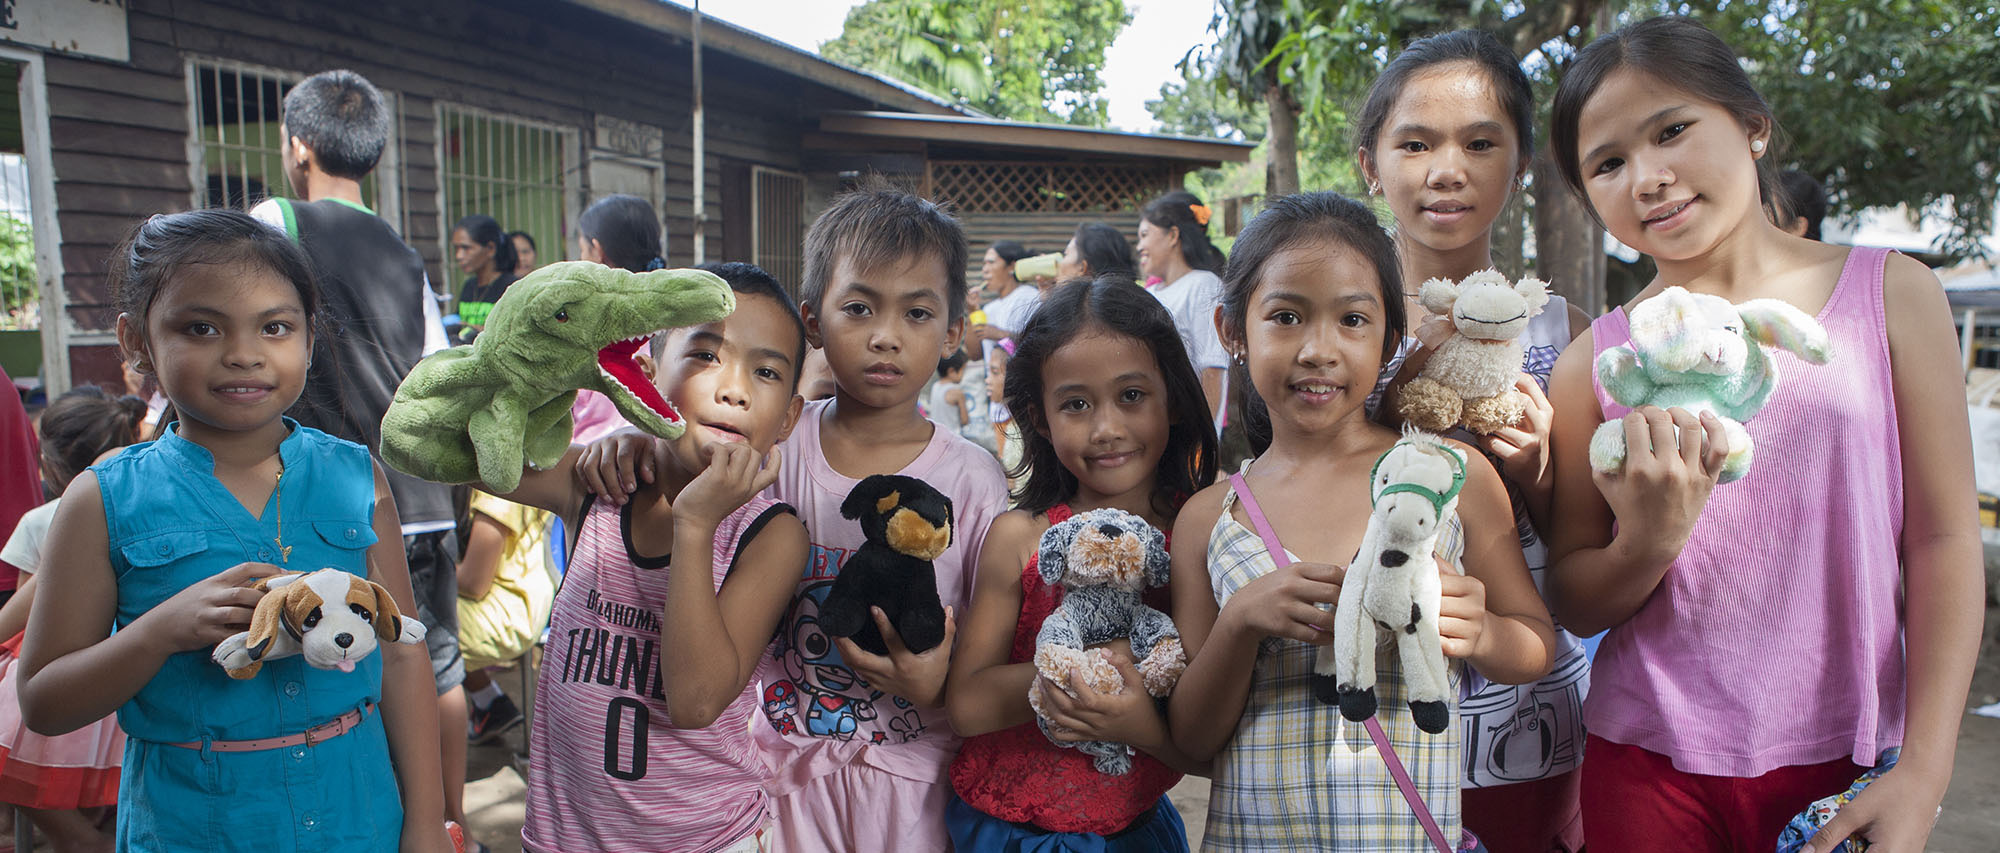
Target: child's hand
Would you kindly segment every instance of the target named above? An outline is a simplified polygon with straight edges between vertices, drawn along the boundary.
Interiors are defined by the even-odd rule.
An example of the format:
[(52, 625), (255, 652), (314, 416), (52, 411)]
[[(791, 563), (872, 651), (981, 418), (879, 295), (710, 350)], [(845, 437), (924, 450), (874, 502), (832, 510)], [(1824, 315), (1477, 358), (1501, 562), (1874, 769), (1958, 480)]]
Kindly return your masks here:
[(1477, 578), (1459, 573), (1439, 559), (1436, 564), (1440, 575), (1441, 602), (1438, 623), (1443, 654), (1449, 658), (1465, 659), (1473, 657), (1485, 632), (1487, 617), (1485, 584)]
[(711, 445), (709, 465), (686, 485), (672, 504), (676, 522), (694, 525), (713, 531), (725, 519), (776, 480), (781, 464), (781, 454), (774, 447), (765, 465), (765, 457), (747, 444), (732, 442)]
[(401, 837), (399, 849), (402, 853), (458, 853), (459, 849), (448, 830), (446, 821), (422, 821), (422, 826), (413, 826), (406, 820)]
[(1644, 544), (1646, 554), (1669, 562), (1680, 553), (1718, 479), (1730, 444), (1720, 420), (1705, 411), (1699, 417), (1679, 407), (1666, 410), (1646, 405), (1627, 414), (1623, 419), (1626, 441), (1626, 460), (1620, 473), (1609, 475), (1593, 470), (1592, 477), (1619, 523), (1621, 535), (1635, 533), (1634, 542)]
[(1034, 689), (1040, 692), (1039, 701), (1050, 722), (1067, 730), (1053, 732), (1054, 739), (1061, 742), (1106, 741), (1126, 744), (1152, 753), (1169, 738), (1166, 725), (1129, 654), (1114, 648), (1107, 659), (1118, 670), (1123, 682), (1123, 692), (1116, 694), (1101, 693), (1092, 688), (1081, 671), (1071, 671), (1069, 687), (1077, 694), (1074, 698), (1041, 675), (1036, 676)]
[(1529, 403), (1523, 421), (1517, 425), (1505, 427), (1480, 439), (1480, 447), (1500, 461), (1502, 473), (1534, 499), (1546, 503), (1553, 489), (1553, 472), (1549, 440), (1552, 428), (1554, 410), (1539, 383), (1526, 373), (1519, 373), (1513, 387), (1528, 398)]
[(1266, 574), (1247, 584), (1233, 595), (1218, 616), (1218, 622), (1227, 619), (1258, 636), (1282, 637), (1317, 645), (1329, 644), (1333, 641), (1334, 617), (1331, 611), (1322, 607), (1337, 603), (1347, 567), (1315, 563), (1295, 562)]
[(655, 475), (654, 437), (634, 430), (621, 430), (586, 446), (577, 460), (574, 470), (579, 485), (587, 493), (596, 495), (618, 506), (625, 504), (641, 483), (653, 483)]
[(1851, 837), (1867, 839), (1871, 850), (1880, 853), (1918, 853), (1924, 849), (1937, 817), (1945, 786), (1943, 782), (1912, 770), (1908, 774), (1900, 764), (1871, 783), (1837, 813), (1802, 849), (1802, 853), (1824, 853), (1833, 849), (1836, 844)]
[(251, 586), (258, 580), (283, 573), (283, 569), (271, 564), (246, 562), (192, 584), (147, 613), (146, 618), (161, 637), (161, 647), (177, 652), (208, 648), (235, 634), (248, 629), (254, 609), (265, 593)]
[(943, 688), (950, 662), (950, 653), (955, 637), (955, 619), (953, 609), (947, 605), (945, 612), (944, 637), (939, 645), (922, 653), (913, 653), (906, 647), (880, 607), (871, 607), (870, 611), (889, 653), (885, 656), (874, 654), (860, 648), (850, 638), (835, 638), (836, 645), (848, 667), (874, 688), (903, 698), (922, 707), (940, 707), (943, 699)]

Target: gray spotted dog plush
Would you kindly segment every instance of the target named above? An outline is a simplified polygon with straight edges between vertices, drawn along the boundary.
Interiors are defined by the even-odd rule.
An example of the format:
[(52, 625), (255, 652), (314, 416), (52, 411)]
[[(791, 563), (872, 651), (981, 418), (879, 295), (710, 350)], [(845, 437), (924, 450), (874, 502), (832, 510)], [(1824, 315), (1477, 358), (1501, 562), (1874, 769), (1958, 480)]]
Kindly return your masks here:
[[(1085, 683), (1102, 694), (1122, 694), (1125, 685), (1103, 645), (1126, 637), (1149, 696), (1166, 697), (1187, 665), (1178, 634), (1169, 616), (1141, 602), (1142, 591), (1166, 584), (1171, 573), (1165, 535), (1137, 516), (1110, 508), (1076, 515), (1048, 529), (1040, 540), (1036, 566), (1043, 582), (1063, 587), (1063, 599), (1039, 629), (1034, 663), (1041, 676), (1073, 696), (1071, 673), (1082, 672)], [(1059, 746), (1078, 748), (1093, 756), (1094, 768), (1111, 776), (1130, 771), (1132, 748), (1123, 744), (1099, 741), (1064, 743), (1053, 739), (1063, 729), (1049, 722), (1033, 688), (1028, 695), (1042, 729)]]

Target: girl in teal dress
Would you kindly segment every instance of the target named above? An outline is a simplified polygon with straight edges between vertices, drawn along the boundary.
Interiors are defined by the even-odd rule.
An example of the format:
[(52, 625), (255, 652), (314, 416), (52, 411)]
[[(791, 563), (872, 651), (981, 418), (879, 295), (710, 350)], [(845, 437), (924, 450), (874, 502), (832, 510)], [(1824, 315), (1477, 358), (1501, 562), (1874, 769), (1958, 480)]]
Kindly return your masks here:
[(114, 280), (120, 346), (139, 372), (155, 375), (176, 416), (159, 437), (94, 466), (74, 481), (53, 523), (41, 582), (66, 609), (38, 608), (32, 613), (22, 656), (21, 702), (28, 727), (48, 735), (71, 730), (115, 710), (128, 736), (118, 808), (117, 847), (124, 851), (447, 851), (432, 683), (424, 647), (386, 643), (351, 673), (310, 668), (298, 656), (270, 661), (251, 679), (234, 681), (209, 657), (217, 641), (245, 629), (261, 594), (252, 582), (285, 571), (333, 567), (367, 577), (389, 588), (402, 612), (415, 612), (392, 498), (365, 448), (298, 425), (282, 414), (298, 399), (307, 374), (319, 298), (306, 257), (284, 236), (238, 211), (210, 210), (152, 217), (118, 257)]

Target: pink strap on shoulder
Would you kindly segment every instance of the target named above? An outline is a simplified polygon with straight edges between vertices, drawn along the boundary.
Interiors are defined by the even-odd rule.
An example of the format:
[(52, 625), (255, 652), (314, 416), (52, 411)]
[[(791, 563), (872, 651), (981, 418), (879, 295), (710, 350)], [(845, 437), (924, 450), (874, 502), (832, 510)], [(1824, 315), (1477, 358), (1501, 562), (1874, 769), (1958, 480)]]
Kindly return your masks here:
[[(1454, 849), (1446, 840), (1442, 831), (1422, 799), (1405, 767), (1397, 755), (1376, 718), (1372, 716), (1362, 723), (1401, 793), (1439, 853), (1453, 853)], [(1240, 473), (1231, 473), (1230, 478), (1231, 487), (1277, 567), (1287, 566), (1291, 560)]]

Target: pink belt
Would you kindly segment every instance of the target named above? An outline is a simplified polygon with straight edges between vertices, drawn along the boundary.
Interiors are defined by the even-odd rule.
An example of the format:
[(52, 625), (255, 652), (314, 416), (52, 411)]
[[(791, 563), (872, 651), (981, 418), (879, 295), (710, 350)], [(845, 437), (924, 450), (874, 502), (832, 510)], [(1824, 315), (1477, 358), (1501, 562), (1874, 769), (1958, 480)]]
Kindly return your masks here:
[(295, 734), (270, 738), (229, 741), (201, 741), (168, 743), (169, 746), (198, 750), (203, 749), (226, 752), (243, 752), (269, 750), (299, 745), (311, 746), (342, 735), (358, 727), (367, 714), (374, 710), (374, 703), (369, 702), (326, 723)]

